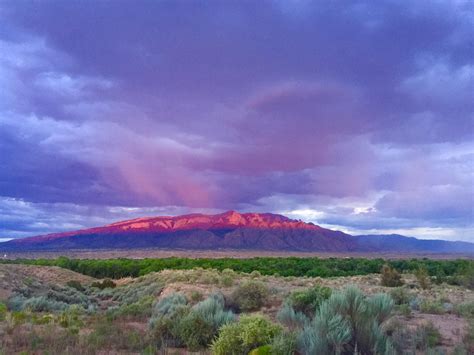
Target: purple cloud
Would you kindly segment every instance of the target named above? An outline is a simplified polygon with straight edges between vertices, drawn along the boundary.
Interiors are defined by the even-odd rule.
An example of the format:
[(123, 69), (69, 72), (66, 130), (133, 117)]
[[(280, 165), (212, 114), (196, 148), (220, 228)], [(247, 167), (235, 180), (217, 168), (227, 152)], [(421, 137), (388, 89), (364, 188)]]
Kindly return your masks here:
[[(473, 218), (473, 163), (474, 62), (472, 56), (474, 9), (472, 1), (404, 2), (294, 2), (277, 0), (260, 2), (180, 1), (103, 2), (53, 1), (47, 3), (8, 1), (0, 3), (0, 134), (0, 197), (9, 207), (3, 209), (0, 219), (0, 237), (16, 237), (98, 224), (142, 213), (173, 213), (232, 209), (279, 212), (354, 232), (400, 230), (420, 236), (472, 240)], [(17, 213), (34, 216), (22, 222)], [(56, 214), (66, 205), (68, 212)]]

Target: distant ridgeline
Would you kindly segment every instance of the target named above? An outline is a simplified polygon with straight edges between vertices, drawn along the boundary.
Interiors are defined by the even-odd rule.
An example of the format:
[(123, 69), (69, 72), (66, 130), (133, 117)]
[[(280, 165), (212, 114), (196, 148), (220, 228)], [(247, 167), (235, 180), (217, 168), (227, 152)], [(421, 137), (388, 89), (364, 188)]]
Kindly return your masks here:
[(282, 251), (344, 253), (358, 252), (369, 253), (387, 252), (392, 253), (409, 253), (428, 254), (432, 253), (474, 255), (474, 243), (437, 240), (421, 240), (398, 235), (354, 236), (338, 231), (323, 228), (314, 224), (288, 218), (281, 215), (266, 213), (241, 213), (230, 211), (225, 213), (212, 215), (196, 214), (177, 216), (145, 217), (82, 230), (14, 239), (0, 244), (0, 253), (32, 251), (95, 250), (105, 249), (112, 250), (119, 249), (123, 250), (152, 248), (161, 249), (202, 250), (229, 250)]
[(274, 275), (304, 277), (330, 277), (363, 275), (380, 272), (383, 265), (388, 264), (401, 272), (413, 272), (421, 268), (426, 269), (429, 275), (435, 277), (437, 281), (441, 282), (445, 281), (455, 283), (456, 275), (474, 273), (474, 261), (465, 259), (449, 260), (414, 259), (393, 260), (356, 258), (330, 258), (266, 257), (260, 257), (244, 259), (226, 258), (203, 258), (199, 259), (189, 258), (132, 259), (71, 259), (64, 257), (54, 259), (27, 259), (1, 260), (0, 263), (11, 263), (48, 266), (57, 266), (68, 269), (97, 278), (112, 278), (135, 277), (167, 269), (182, 270), (197, 268), (224, 270), (231, 269), (237, 272), (251, 273), (257, 271), (264, 275)]

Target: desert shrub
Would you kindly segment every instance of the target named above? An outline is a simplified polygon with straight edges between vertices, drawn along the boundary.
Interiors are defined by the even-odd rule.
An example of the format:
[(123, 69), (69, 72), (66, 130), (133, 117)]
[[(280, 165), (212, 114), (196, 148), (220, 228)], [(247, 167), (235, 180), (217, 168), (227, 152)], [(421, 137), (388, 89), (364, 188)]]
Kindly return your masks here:
[(114, 288), (116, 287), (116, 283), (110, 279), (104, 279), (102, 282), (98, 281), (93, 282), (91, 283), (91, 287), (100, 288), (98, 289)]
[(419, 284), (422, 289), (429, 289), (431, 285), (430, 278), (426, 268), (420, 267), (417, 271), (416, 269), (415, 275)]
[(308, 317), (313, 317), (318, 308), (321, 303), (330, 297), (332, 292), (330, 288), (317, 285), (311, 288), (305, 290), (295, 291), (290, 295), (287, 301), (292, 308), (297, 312), (304, 313)]
[(274, 337), (270, 345), (271, 349), (271, 355), (291, 355), (295, 353), (297, 348), (297, 337), (295, 333), (291, 332), (282, 332)]
[(201, 292), (194, 290), (190, 293), (190, 295), (191, 301), (196, 302), (202, 301), (203, 300), (203, 296)]
[(259, 272), (261, 271), (255, 270), (254, 270), (250, 273), (250, 277), (253, 278), (258, 278), (262, 276), (263, 275)]
[(6, 304), (5, 304), (2, 302), (0, 302), (0, 321), (6, 320), (5, 319), (7, 312), (7, 308)]
[(181, 339), (188, 348), (193, 351), (207, 347), (217, 334), (220, 327), (235, 320), (234, 314), (230, 311), (224, 311), (224, 297), (220, 294), (214, 294), (205, 300), (195, 305), (187, 315), (180, 320), (179, 329), (179, 334)]
[(190, 312), (179, 321), (178, 332), (180, 338), (186, 346), (190, 351), (196, 351), (205, 348), (211, 342), (215, 335), (215, 332), (212, 325), (205, 321), (198, 313)]
[(260, 315), (243, 315), (238, 322), (225, 324), (221, 329), (218, 338), (211, 344), (211, 352), (215, 355), (243, 355), (247, 354), (252, 350), (264, 345), (270, 344), (275, 336), (281, 332), (281, 328), (270, 321), (266, 318)]
[(125, 304), (118, 306), (110, 307), (107, 311), (107, 316), (111, 319), (115, 319), (121, 317), (136, 319), (142, 319), (151, 317), (152, 311), (152, 306), (154, 301), (154, 297), (150, 296), (145, 296), (140, 300), (136, 302), (129, 304)]
[(302, 354), (328, 354), (332, 353), (339, 354), (351, 354), (358, 352), (365, 354), (377, 353), (384, 354), (391, 353), (393, 348), (382, 327), (385, 321), (390, 317), (393, 307), (393, 301), (388, 295), (382, 294), (367, 298), (357, 288), (349, 287), (343, 291), (334, 294), (327, 300), (322, 303), (311, 323), (303, 328), (298, 337), (298, 348)]
[(214, 270), (202, 270), (201, 275), (198, 281), (204, 284), (211, 284), (215, 285), (218, 284), (220, 279), (218, 271)]
[(75, 280), (71, 280), (67, 282), (66, 285), (79, 291), (83, 291), (85, 290), (81, 283), (79, 281)]
[(474, 318), (474, 302), (464, 302), (466, 303), (461, 303), (456, 306), (455, 309), (455, 313), (459, 315), (460, 316), (467, 318)]
[(245, 312), (258, 310), (267, 302), (268, 298), (269, 292), (267, 288), (263, 283), (255, 281), (246, 281), (237, 287), (232, 294), (231, 298), (233, 303), (236, 305), (239, 310)]
[(28, 298), (23, 297), (18, 295), (10, 298), (8, 304), (9, 308), (15, 311), (21, 311), (27, 309), (34, 312), (56, 312), (65, 310), (68, 306), (68, 304), (63, 302), (49, 299), (45, 296), (40, 296)]
[(180, 334), (179, 321), (189, 313), (190, 309), (184, 296), (178, 293), (174, 293), (160, 300), (153, 305), (152, 314), (149, 323), (153, 336), (157, 339), (162, 346), (179, 346), (183, 344), (180, 338)]
[(416, 332), (414, 333), (414, 337), (416, 349), (422, 350), (426, 350), (441, 344), (441, 335), (438, 329), (430, 322), (417, 328)]
[(122, 287), (115, 289), (105, 289), (100, 292), (101, 296), (105, 292), (109, 292), (113, 300), (118, 302), (122, 304), (127, 304), (139, 302), (148, 296), (151, 297), (156, 297), (160, 293), (163, 288), (163, 283), (155, 280), (150, 279), (142, 282), (134, 282)]
[(47, 293), (46, 295), (49, 300), (61, 302), (65, 303), (69, 305), (80, 305), (85, 309), (89, 307), (90, 305), (96, 302), (83, 293), (79, 291), (74, 288), (53, 286)]
[(410, 318), (412, 316), (411, 309), (409, 305), (405, 303), (405, 304), (400, 305), (399, 304), (398, 309), (400, 313), (400, 314), (408, 318)]
[(277, 320), (289, 329), (292, 330), (302, 328), (309, 323), (309, 319), (304, 313), (300, 312), (296, 312), (291, 305), (287, 302), (285, 302), (282, 307), (277, 314)]
[(474, 263), (470, 263), (463, 272), (460, 277), (461, 284), (467, 288), (473, 290), (474, 288)]
[(220, 284), (225, 287), (230, 287), (234, 285), (236, 274), (233, 270), (229, 269), (224, 269), (221, 273)]
[(413, 298), (413, 296), (406, 288), (402, 287), (397, 287), (390, 291), (390, 295), (394, 301), (395, 305), (399, 305), (408, 304)]
[(397, 287), (402, 285), (403, 283), (401, 276), (397, 270), (386, 264), (382, 267), (381, 272), (381, 282), (382, 286), (391, 287)]
[(233, 277), (229, 275), (222, 275), (220, 279), (220, 284), (224, 287), (229, 287), (233, 286), (235, 281)]
[(445, 313), (443, 306), (440, 302), (437, 301), (433, 301), (425, 300), (421, 302), (420, 306), (420, 310), (422, 313), (433, 314), (441, 314)]

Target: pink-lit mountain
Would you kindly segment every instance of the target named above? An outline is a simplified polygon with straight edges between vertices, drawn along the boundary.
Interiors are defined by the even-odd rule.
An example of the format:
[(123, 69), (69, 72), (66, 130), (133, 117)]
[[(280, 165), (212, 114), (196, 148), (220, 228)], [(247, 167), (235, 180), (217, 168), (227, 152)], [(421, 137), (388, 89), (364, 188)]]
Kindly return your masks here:
[(225, 213), (213, 215), (194, 214), (172, 217), (148, 217), (119, 222), (101, 227), (68, 232), (51, 234), (13, 240), (0, 244), (0, 251), (53, 250), (86, 249), (124, 249), (147, 248), (188, 249), (204, 249), (208, 250), (233, 249), (291, 251), (348, 252), (433, 252), (450, 253), (454, 252), (469, 253), (474, 252), (474, 244), (469, 243), (432, 240), (421, 240), (396, 235), (382, 236), (352, 236), (339, 231), (335, 231), (312, 224), (290, 219), (285, 216), (267, 213), (241, 213), (230, 211)]

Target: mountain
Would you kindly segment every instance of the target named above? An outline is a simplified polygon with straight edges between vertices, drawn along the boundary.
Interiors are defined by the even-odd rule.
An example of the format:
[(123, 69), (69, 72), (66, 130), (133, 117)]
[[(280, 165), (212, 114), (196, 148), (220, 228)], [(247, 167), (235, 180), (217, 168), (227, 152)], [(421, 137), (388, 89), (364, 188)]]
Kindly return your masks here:
[(291, 219), (281, 215), (266, 213), (240, 213), (232, 211), (213, 215), (194, 214), (172, 217), (148, 217), (119, 222), (100, 227), (69, 232), (52, 234), (12, 240), (0, 244), (0, 252), (15, 251), (65, 250), (74, 249), (124, 249), (147, 248), (188, 249), (214, 250), (219, 249), (234, 249), (287, 251), (348, 252), (389, 252), (406, 253), (410, 252), (463, 253), (474, 253), (474, 244), (469, 243), (432, 240), (421, 240), (395, 235), (373, 236), (353, 236), (341, 232), (323, 228), (314, 224)]

